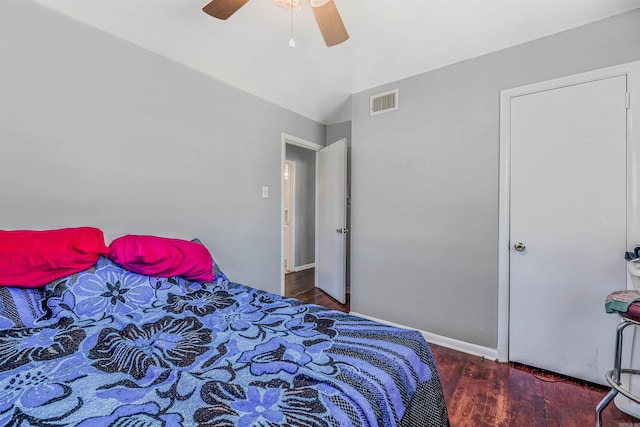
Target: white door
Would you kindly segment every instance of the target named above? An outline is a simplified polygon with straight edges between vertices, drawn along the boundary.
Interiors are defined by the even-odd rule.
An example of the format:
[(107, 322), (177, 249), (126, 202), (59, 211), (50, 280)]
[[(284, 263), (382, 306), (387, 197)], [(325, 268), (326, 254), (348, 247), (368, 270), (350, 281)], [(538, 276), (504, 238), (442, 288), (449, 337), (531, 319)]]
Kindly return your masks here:
[(346, 193), (347, 150), (346, 140), (342, 139), (320, 150), (317, 155), (316, 249), (316, 286), (323, 290), (342, 304), (346, 301), (345, 285), (346, 251)]
[(626, 280), (624, 254), (626, 249), (627, 225), (626, 97), (627, 77), (622, 75), (511, 98), (511, 160), (509, 342), (509, 360), (603, 384), (605, 372), (613, 365), (613, 345), (616, 317), (604, 312), (604, 297), (612, 291), (624, 288)]

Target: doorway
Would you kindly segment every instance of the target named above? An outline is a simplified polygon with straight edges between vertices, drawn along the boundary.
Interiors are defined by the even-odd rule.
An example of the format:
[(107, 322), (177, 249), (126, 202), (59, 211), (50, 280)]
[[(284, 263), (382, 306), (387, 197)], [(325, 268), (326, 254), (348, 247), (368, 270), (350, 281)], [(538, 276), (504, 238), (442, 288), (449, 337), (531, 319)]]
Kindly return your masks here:
[(501, 131), (498, 351), (500, 361), (514, 361), (597, 383), (604, 383), (604, 372), (613, 365), (613, 337), (617, 318), (604, 313), (604, 298), (609, 292), (626, 287), (625, 266), (623, 254), (640, 236), (638, 199), (640, 195), (638, 180), (640, 153), (638, 135), (631, 133), (633, 128), (629, 100), (637, 63), (592, 72), (504, 91), (501, 95)]
[(315, 223), (316, 199), (316, 154), (323, 146), (288, 135), (283, 134), (282, 143), (282, 154), (283, 210), (282, 214), (283, 234), (283, 266), (281, 292), (284, 296), (294, 297), (311, 289), (315, 288), (315, 241), (316, 227)]
[[(340, 304), (346, 304), (346, 244), (348, 240), (347, 215), (347, 139), (341, 139), (326, 147), (288, 135), (282, 134), (282, 273), (281, 294), (287, 296), (296, 296), (301, 292), (310, 290), (319, 297), (330, 297)], [(295, 185), (290, 198), (296, 206), (292, 210), (287, 208), (288, 198), (287, 192), (288, 178), (284, 174), (292, 168), (285, 165), (291, 161), (295, 162)], [(306, 287), (301, 290), (301, 281), (305, 282)], [(295, 283), (293, 290), (287, 289)]]

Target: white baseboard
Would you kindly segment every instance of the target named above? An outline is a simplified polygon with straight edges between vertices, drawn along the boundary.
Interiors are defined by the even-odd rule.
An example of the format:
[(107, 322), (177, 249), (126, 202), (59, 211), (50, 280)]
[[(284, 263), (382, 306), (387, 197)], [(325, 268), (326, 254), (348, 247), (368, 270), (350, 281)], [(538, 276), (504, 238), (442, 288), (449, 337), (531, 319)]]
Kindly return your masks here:
[(292, 270), (292, 272), (297, 272), (313, 268), (315, 267), (315, 263), (309, 263), (311, 264), (307, 264), (299, 266), (295, 266)]
[(427, 342), (459, 351), (491, 360), (498, 360), (498, 354), (497, 349), (493, 349), (475, 344), (462, 341), (421, 330), (392, 322), (366, 315), (354, 312), (350, 312), (349, 314), (378, 322), (384, 324), (405, 329), (411, 329), (416, 330), (421, 333)]

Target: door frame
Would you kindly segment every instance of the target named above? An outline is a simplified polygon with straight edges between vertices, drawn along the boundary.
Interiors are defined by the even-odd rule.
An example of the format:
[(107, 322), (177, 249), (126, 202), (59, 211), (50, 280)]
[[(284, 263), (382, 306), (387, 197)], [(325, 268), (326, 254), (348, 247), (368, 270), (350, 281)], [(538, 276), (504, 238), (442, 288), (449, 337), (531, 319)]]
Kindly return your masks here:
[[(280, 220), (280, 278), (280, 293), (283, 297), (285, 294), (285, 280), (284, 257), (285, 246), (284, 223), (284, 213), (285, 209), (284, 190), (285, 185), (283, 172), (286, 159), (286, 144), (297, 146), (311, 150), (317, 153), (321, 149), (325, 146), (285, 133), (281, 133), (281, 158), (279, 170), (280, 182), (281, 189), (280, 194), (281, 217)], [(316, 187), (317, 185), (317, 176), (316, 178)], [(316, 193), (316, 200), (317, 198), (317, 191)]]
[[(289, 213), (289, 261), (290, 263), (289, 268), (289, 272), (294, 271), (295, 263), (296, 236), (295, 229), (296, 231), (295, 222), (295, 210), (296, 194), (295, 187), (296, 183), (295, 179), (296, 163), (295, 161), (285, 159), (284, 169), (288, 164), (289, 168), (289, 176), (288, 180), (291, 191)], [(287, 184), (285, 179), (285, 189)], [(283, 196), (284, 198), (284, 191)], [(283, 224), (284, 226), (284, 219)]]
[(498, 316), (497, 345), (498, 361), (509, 362), (509, 337), (510, 237), (511, 154), (510, 126), (511, 118), (511, 98), (539, 92), (623, 75), (627, 75), (627, 231), (627, 248), (640, 243), (640, 114), (632, 115), (632, 108), (638, 111), (640, 104), (640, 60), (628, 63), (505, 90), (500, 91), (500, 114), (499, 207), (498, 256)]

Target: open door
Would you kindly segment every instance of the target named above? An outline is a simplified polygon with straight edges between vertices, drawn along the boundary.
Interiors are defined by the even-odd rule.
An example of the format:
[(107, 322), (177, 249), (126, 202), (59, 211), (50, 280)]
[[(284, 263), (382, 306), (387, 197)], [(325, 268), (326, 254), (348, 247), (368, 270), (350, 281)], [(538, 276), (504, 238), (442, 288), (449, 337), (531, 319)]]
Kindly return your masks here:
[(348, 231), (346, 227), (347, 167), (347, 148), (346, 139), (342, 139), (318, 151), (316, 167), (317, 184), (316, 223), (316, 286), (324, 291), (342, 304), (346, 303), (346, 240)]

